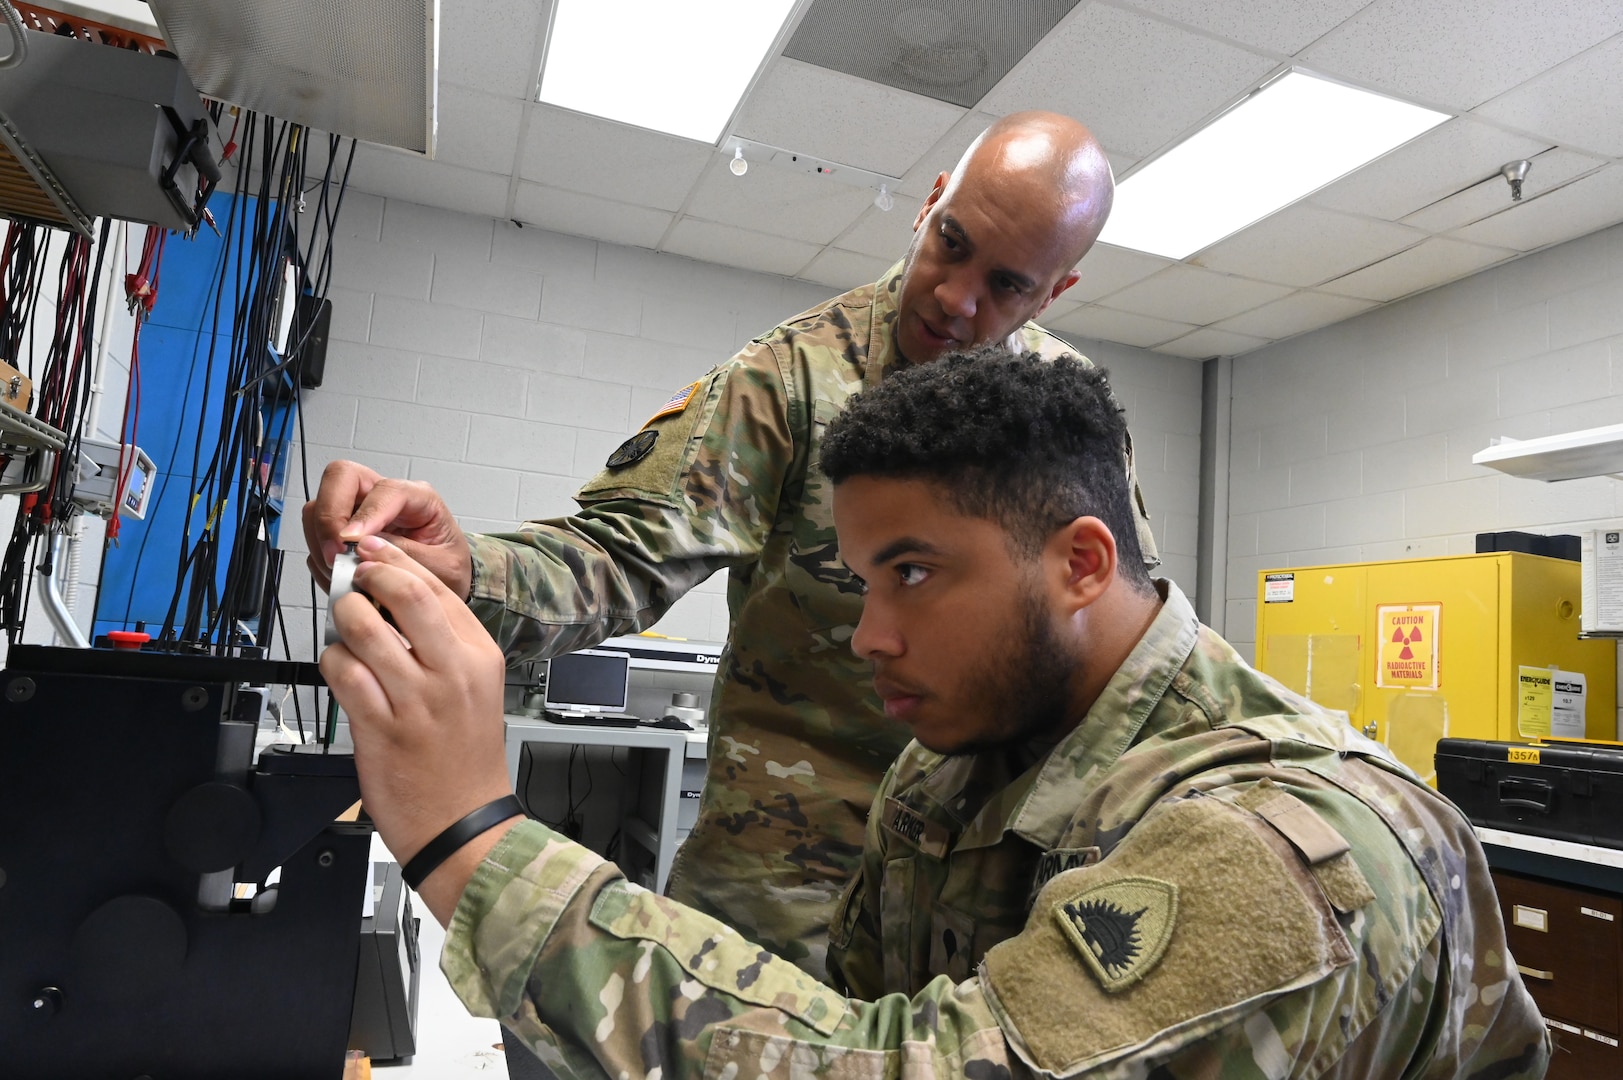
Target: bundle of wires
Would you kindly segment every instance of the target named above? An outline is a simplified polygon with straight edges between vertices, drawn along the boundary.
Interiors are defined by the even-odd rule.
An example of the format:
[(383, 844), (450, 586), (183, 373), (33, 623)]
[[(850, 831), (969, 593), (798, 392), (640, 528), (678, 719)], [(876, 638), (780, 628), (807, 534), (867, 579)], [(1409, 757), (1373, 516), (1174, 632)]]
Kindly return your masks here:
[(23, 495), (0, 568), (0, 622), (13, 642), (22, 630), (32, 578), (31, 567), (48, 574), (52, 571), (49, 538), (52, 528), (64, 526), (77, 510), (71, 500), (80, 448), (80, 430), (92, 393), (93, 323), (111, 222), (103, 220), (98, 241), (72, 235), (57, 265), (56, 315), (43, 360), (36, 364), (34, 320), (44, 280), (49, 271), (51, 233), (41, 225), (14, 223), (9, 227), (0, 269), (5, 292), (0, 297), (0, 347), (5, 358), (30, 378), (35, 388), (33, 411), (36, 418), (67, 434), (66, 448), (52, 459), (43, 489)]
[[(187, 509), (182, 518), (173, 591), (157, 640), (181, 647), (224, 655), (260, 645), (246, 627), (251, 619), (264, 642), (279, 619), (280, 553), (272, 552), (266, 539), (279, 509), (272, 483), (283, 472), (282, 458), (298, 409), (286, 406), (297, 400), (317, 303), (324, 298), (331, 280), (333, 235), (355, 149), (352, 139), (345, 159), (339, 137), (325, 136), (325, 164), (319, 178), (307, 175), (311, 135), (306, 128), (243, 111), (238, 116), (226, 148), (238, 152), (233, 200), (223, 225), (223, 244), (198, 346), (207, 353), (195, 359), (186, 398), (205, 417), (219, 405), (218, 426), (210, 433), (199, 422), (191, 450)], [(273, 349), (283, 305), (294, 305), (283, 355)], [(283, 295), (290, 266), (307, 299)], [(170, 459), (174, 473), (183, 473), (184, 454), (178, 435)], [(229, 318), (229, 353), (218, 356), (223, 321)], [(298, 215), (313, 212), (301, 230)]]

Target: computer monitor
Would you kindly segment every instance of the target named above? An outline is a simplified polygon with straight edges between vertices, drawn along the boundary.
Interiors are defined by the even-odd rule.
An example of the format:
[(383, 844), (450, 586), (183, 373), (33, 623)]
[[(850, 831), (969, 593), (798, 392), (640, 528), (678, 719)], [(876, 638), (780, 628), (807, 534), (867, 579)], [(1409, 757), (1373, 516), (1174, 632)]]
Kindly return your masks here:
[(628, 653), (587, 649), (549, 659), (544, 696), (544, 707), (548, 712), (578, 716), (609, 713), (623, 713), (628, 703), (630, 657)]

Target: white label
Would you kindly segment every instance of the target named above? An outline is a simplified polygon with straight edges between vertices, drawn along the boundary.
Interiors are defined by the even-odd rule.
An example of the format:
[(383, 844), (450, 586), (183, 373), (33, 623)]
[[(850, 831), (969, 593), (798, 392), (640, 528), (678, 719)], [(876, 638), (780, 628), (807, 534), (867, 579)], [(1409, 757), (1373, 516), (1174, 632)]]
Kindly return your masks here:
[(1614, 916), (1610, 913), (1586, 907), (1580, 907), (1580, 911), (1583, 915), (1599, 919), (1610, 922), (1615, 920)]
[(1546, 1017), (1545, 1020), (1547, 1027), (1570, 1033), (1576, 1035), (1583, 1035), (1582, 1029), (1576, 1026), (1571, 1025)]
[(1264, 603), (1289, 603), (1294, 601), (1294, 593), (1295, 573), (1273, 573), (1265, 574), (1264, 583)]
[(1519, 905), (1514, 905), (1513, 914), (1513, 921), (1514, 925), (1542, 932), (1548, 932), (1548, 925), (1547, 912), (1542, 909)]
[(1551, 734), (1558, 737), (1583, 738), (1585, 733), (1586, 676), (1581, 672), (1564, 671), (1552, 668)]
[(1619, 1040), (1593, 1030), (1585, 1028), (1582, 1033), (1586, 1037), (1612, 1047), (1619, 1047)]
[(1605, 529), (1583, 532), (1581, 540), (1581, 630), (1587, 633), (1623, 631), (1623, 529)]

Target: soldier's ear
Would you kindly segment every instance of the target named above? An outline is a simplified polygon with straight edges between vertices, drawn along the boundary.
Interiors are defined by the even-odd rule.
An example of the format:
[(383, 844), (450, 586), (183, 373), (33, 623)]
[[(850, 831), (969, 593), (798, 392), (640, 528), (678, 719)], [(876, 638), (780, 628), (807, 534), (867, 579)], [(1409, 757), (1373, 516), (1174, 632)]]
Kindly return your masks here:
[(939, 200), (949, 179), (949, 173), (942, 171), (938, 175), (930, 193), (926, 197), (915, 219), (913, 231), (917, 231), (922, 225), (930, 210)]
[(1117, 552), (1115, 540), (1109, 528), (1098, 517), (1084, 516), (1062, 526), (1052, 534), (1044, 550), (1044, 562), (1053, 567), (1052, 579), (1055, 583), (1062, 606), (1069, 611), (1076, 611), (1091, 605), (1109, 589), (1116, 576)]
[(1073, 269), (1059, 279), (1032, 317), (1035, 318), (1047, 309), (1054, 300), (1071, 287), (1079, 280), (1079, 273)]

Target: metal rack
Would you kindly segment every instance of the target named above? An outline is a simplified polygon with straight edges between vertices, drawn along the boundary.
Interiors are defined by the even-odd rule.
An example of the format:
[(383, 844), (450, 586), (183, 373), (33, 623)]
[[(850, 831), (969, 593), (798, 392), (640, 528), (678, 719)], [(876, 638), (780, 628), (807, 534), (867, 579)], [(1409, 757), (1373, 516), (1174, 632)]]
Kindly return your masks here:
[(51, 462), (67, 445), (67, 434), (0, 399), (0, 453), (10, 458), (13, 463), (24, 462), (21, 475), (12, 479), (0, 479), (0, 495), (26, 493), (42, 489), (48, 481)]

